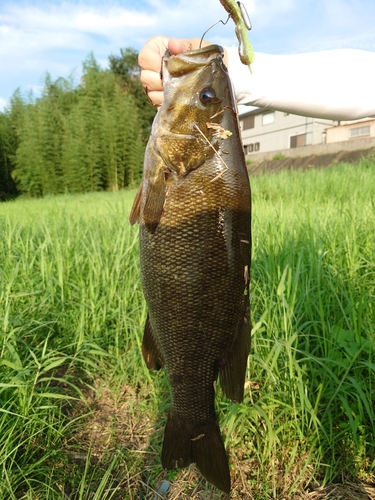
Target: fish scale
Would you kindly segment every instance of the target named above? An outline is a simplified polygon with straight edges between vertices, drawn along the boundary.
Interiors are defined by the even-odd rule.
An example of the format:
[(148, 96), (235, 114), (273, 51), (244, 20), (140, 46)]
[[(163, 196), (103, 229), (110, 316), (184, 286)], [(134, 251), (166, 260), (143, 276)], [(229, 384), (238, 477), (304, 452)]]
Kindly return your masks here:
[[(132, 209), (131, 222), (140, 222), (140, 256), (142, 285), (148, 309), (142, 349), (148, 368), (166, 367), (171, 389), (171, 406), (165, 431), (161, 462), (165, 468), (185, 467), (194, 462), (208, 481), (227, 493), (230, 489), (230, 476), (226, 454), (217, 421), (214, 404), (215, 394), (214, 384), (219, 375), (224, 393), (234, 401), (242, 401), (247, 358), (250, 346), (249, 301), (250, 233), (250, 188), (239, 130), (237, 114), (228, 74), (223, 62), (223, 50), (216, 45), (174, 56), (165, 53), (163, 70), (165, 99), (155, 119), (145, 156), (143, 180)], [(226, 139), (214, 135), (211, 125), (214, 119), (215, 126), (230, 130), (232, 135)]]

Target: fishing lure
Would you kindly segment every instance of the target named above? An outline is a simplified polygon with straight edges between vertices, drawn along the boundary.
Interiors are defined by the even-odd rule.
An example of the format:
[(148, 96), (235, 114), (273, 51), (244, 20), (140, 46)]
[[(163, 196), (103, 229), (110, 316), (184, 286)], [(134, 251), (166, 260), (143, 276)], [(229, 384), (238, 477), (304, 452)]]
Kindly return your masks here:
[(221, 3), (235, 23), (235, 31), (239, 44), (239, 54), (241, 62), (249, 67), (251, 72), (250, 66), (254, 60), (255, 57), (253, 49), (246, 32), (252, 28), (249, 16), (243, 3), (239, 1), (231, 0), (220, 0)]

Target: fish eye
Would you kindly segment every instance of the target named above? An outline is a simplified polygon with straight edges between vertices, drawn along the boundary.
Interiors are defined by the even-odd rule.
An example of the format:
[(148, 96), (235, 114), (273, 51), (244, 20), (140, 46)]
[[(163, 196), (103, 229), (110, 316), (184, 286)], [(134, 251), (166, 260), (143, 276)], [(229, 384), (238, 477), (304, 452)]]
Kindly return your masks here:
[(207, 105), (211, 103), (216, 96), (216, 93), (214, 89), (210, 87), (207, 87), (202, 90), (200, 94), (200, 102), (201, 100), (202, 104)]

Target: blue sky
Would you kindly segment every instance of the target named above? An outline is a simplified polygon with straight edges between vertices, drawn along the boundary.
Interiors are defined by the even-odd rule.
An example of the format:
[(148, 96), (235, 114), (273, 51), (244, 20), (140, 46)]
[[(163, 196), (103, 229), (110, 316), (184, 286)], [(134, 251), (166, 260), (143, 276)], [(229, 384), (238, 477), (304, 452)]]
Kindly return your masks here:
[[(18, 86), (25, 95), (31, 90), (37, 95), (46, 73), (50, 73), (53, 79), (60, 76), (67, 77), (72, 73), (78, 82), (83, 61), (91, 51), (101, 65), (106, 67), (109, 54), (118, 54), (120, 48), (131, 47), (139, 50), (148, 39), (156, 34), (185, 37), (201, 36), (206, 29), (217, 20), (226, 18), (224, 9), (218, 0), (100, 0), (61, 1), (53, 0), (12, 1), (0, 0), (0, 111)], [(242, 0), (246, 6), (252, 20), (253, 28), (249, 35), (255, 51), (277, 54), (297, 53), (342, 48), (356, 48), (375, 51), (375, 0)], [(237, 45), (232, 20), (225, 26), (219, 24), (205, 37), (210, 41), (224, 45)]]

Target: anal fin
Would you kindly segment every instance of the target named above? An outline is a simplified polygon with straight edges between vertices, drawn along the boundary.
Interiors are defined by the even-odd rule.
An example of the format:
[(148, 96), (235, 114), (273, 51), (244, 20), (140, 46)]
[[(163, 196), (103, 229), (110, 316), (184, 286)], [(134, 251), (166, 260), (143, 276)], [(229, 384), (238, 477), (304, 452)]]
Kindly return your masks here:
[(147, 314), (142, 344), (142, 354), (148, 369), (154, 369), (159, 370), (163, 365), (163, 359), (154, 333), (152, 327), (149, 317)]
[(234, 402), (242, 402), (244, 393), (244, 387), (248, 356), (250, 351), (250, 345), (251, 341), (250, 332), (250, 307), (248, 301), (248, 297), (243, 297), (247, 300), (246, 309), (243, 320), (239, 325), (237, 334), (235, 338), (233, 346), (224, 366), (220, 369), (219, 373), (221, 386), (226, 396)]

